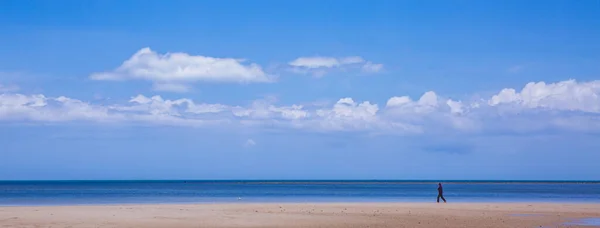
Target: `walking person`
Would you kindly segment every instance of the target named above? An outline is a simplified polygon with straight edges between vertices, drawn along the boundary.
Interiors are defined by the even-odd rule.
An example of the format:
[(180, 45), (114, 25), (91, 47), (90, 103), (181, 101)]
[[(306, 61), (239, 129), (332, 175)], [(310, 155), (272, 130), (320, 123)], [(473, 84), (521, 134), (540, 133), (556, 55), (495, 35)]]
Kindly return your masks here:
[(446, 202), (446, 200), (443, 195), (443, 188), (441, 184), (442, 183), (438, 183), (438, 190), (437, 203), (441, 202), (440, 201), (440, 197), (444, 202), (445, 204)]

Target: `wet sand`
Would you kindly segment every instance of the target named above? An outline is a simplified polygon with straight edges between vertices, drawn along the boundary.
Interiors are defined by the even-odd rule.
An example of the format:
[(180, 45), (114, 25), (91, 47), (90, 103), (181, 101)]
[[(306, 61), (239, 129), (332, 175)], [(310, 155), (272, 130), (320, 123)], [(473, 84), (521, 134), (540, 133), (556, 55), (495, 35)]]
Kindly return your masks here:
[(600, 204), (521, 203), (450, 203), (446, 204), (426, 203), (282, 203), (254, 204), (237, 203), (233, 204), (145, 205), (77, 206), (13, 207), (0, 207), (0, 227), (17, 227), (21, 228), (36, 227), (62, 227), (85, 228), (89, 227), (188, 228), (259, 227), (263, 228), (278, 227), (318, 227), (331, 228), (354, 227), (392, 227), (396, 228), (433, 227), (487, 227), (491, 228), (502, 227), (513, 228), (522, 227), (526, 228), (541, 227), (590, 227), (564, 224), (582, 218), (600, 218)]

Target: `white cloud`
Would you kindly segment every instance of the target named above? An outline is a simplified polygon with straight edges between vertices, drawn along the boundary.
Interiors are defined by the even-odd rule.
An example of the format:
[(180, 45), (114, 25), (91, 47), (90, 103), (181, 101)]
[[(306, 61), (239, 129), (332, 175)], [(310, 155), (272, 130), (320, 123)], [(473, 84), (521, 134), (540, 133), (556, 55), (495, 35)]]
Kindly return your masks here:
[(112, 108), (123, 111), (135, 111), (155, 115), (159, 115), (182, 116), (182, 113), (199, 114), (204, 114), (219, 113), (230, 109), (230, 107), (222, 104), (198, 104), (189, 99), (166, 100), (159, 96), (147, 97), (143, 95), (137, 95), (128, 101), (133, 105), (123, 106), (115, 106)]
[(324, 75), (333, 69), (360, 69), (364, 72), (369, 73), (375, 73), (381, 71), (383, 68), (383, 64), (378, 64), (366, 61), (360, 56), (351, 56), (339, 58), (331, 57), (313, 56), (315, 57), (300, 57), (288, 63), (292, 67), (290, 71), (297, 73), (310, 73), (314, 75), (319, 77)]
[(451, 113), (456, 114), (463, 113), (463, 106), (461, 101), (454, 101), (450, 99), (448, 99), (446, 103), (450, 108), (451, 112)]
[(97, 105), (92, 105), (88, 103), (82, 101), (61, 96), (53, 100), (60, 102), (59, 103), (62, 110), (60, 110), (61, 115), (59, 115), (61, 119), (68, 120), (90, 120), (111, 121), (115, 121), (121, 119), (123, 115), (116, 113), (111, 113), (106, 107)]
[(422, 97), (418, 100), (419, 105), (425, 106), (429, 106), (434, 107), (438, 105), (438, 100), (436, 92), (430, 91), (422, 95)]
[(233, 114), (238, 117), (245, 117), (255, 119), (281, 119), (294, 120), (306, 118), (309, 116), (308, 112), (304, 110), (302, 105), (280, 106), (279, 107), (272, 104), (272, 101), (268, 100), (257, 100), (252, 103), (249, 107), (233, 107), (232, 110)]
[(218, 113), (223, 112), (229, 109), (230, 109), (230, 107), (226, 105), (218, 104), (196, 104), (192, 102), (188, 102), (186, 112), (191, 113), (197, 114)]
[(362, 57), (356, 56), (352, 56), (340, 58), (328, 57), (323, 57), (317, 56), (315, 57), (300, 57), (290, 62), (289, 61), (289, 65), (297, 67), (312, 68), (326, 68), (339, 67), (343, 65), (347, 65), (358, 64), (364, 63), (365, 61)]
[(358, 56), (348, 56), (350, 57), (346, 57), (342, 58), (339, 60), (341, 66), (342, 65), (359, 64), (365, 62), (365, 61), (362, 57)]
[(142, 95), (138, 95), (134, 97), (129, 101), (132, 105), (121, 107), (116, 107), (114, 108), (123, 111), (138, 111), (155, 115), (163, 115), (180, 116), (179, 112), (178, 107), (191, 101), (187, 99), (169, 100), (165, 100), (160, 96), (153, 96), (149, 98)]
[(596, 113), (600, 113), (600, 81), (594, 81), (579, 83), (574, 80), (561, 81), (563, 82), (546, 84), (545, 82), (529, 83), (519, 92), (511, 88), (505, 88), (495, 95), (489, 100), (488, 104), (492, 106), (505, 105), (515, 105), (528, 108), (542, 108), (555, 110), (578, 111)]
[(178, 52), (173, 53), (159, 54), (149, 48), (142, 48), (118, 67), (111, 71), (95, 73), (89, 77), (94, 80), (146, 80), (155, 82), (155, 89), (181, 92), (189, 89), (183, 83), (200, 82), (245, 83), (260, 83), (271, 82), (273, 79), (263, 71), (262, 67), (257, 64), (253, 63), (246, 64), (246, 60), (230, 58), (219, 58), (195, 55)]
[(318, 109), (314, 112), (319, 118), (317, 122), (315, 123), (317, 128), (336, 130), (356, 130), (378, 128), (382, 124), (378, 118), (377, 114), (379, 110), (378, 104), (373, 104), (368, 101), (365, 101), (360, 103), (356, 102), (350, 97), (339, 99), (331, 108), (323, 109)]
[(403, 106), (403, 105), (412, 103), (412, 102), (411, 98), (407, 96), (403, 96), (399, 97), (394, 96), (389, 99), (386, 104), (386, 107), (394, 107)]
[(270, 105), (267, 107), (249, 107), (251, 108), (236, 107), (232, 110), (234, 115), (240, 117), (248, 117), (256, 119), (266, 119), (279, 118), (292, 120), (305, 118), (309, 115), (306, 111), (302, 110), (302, 106), (296, 105), (280, 107)]
[(317, 110), (317, 115), (329, 118), (333, 117), (335, 118), (358, 119), (369, 119), (376, 116), (377, 112), (379, 109), (377, 104), (372, 104), (368, 101), (360, 103), (356, 103), (352, 98), (349, 97), (338, 100), (334, 105), (332, 109), (326, 110)]
[(438, 97), (436, 93), (432, 91), (428, 91), (421, 96), (419, 100), (415, 101), (411, 100), (411, 98), (407, 96), (395, 97), (390, 98), (386, 104), (386, 108), (392, 110), (397, 113), (407, 113), (411, 114), (418, 113), (426, 113), (431, 112), (437, 109), (439, 105)]
[(383, 64), (377, 64), (369, 62), (367, 62), (362, 66), (362, 70), (365, 72), (374, 73), (381, 71), (383, 68)]
[(300, 57), (290, 62), (289, 65), (297, 67), (314, 68), (319, 68), (323, 67), (327, 68), (336, 67), (341, 65), (341, 63), (338, 59), (330, 57)]
[(166, 99), (160, 96), (136, 95), (127, 102), (115, 103), (107, 105), (92, 103), (66, 97), (48, 97), (40, 94), (32, 95), (5, 93), (0, 95), (0, 122), (26, 121), (41, 122), (62, 122), (75, 121), (129, 123), (199, 127), (214, 126), (264, 127), (271, 128), (291, 128), (309, 131), (366, 131), (374, 133), (393, 133), (416, 134), (426, 132), (535, 132), (547, 130), (591, 131), (600, 132), (600, 85), (598, 81), (582, 82), (568, 81), (547, 84), (542, 82), (527, 84), (519, 93), (516, 89), (507, 88), (483, 101), (458, 101), (441, 96), (432, 91), (425, 92), (419, 99), (414, 100), (407, 96), (396, 96), (388, 99), (384, 108), (370, 101), (357, 101), (350, 97), (341, 98), (336, 103), (329, 105), (277, 105), (274, 99), (257, 100), (246, 106), (231, 105), (200, 102), (185, 98), (177, 99)]
[(49, 98), (43, 95), (2, 94), (0, 97), (0, 120), (26, 120), (54, 122), (84, 120), (103, 121), (117, 121), (122, 119), (122, 115), (118, 113), (111, 113), (108, 108), (102, 106), (92, 105), (82, 101), (61, 96), (57, 98)]
[(393, 97), (387, 100), (386, 106), (381, 115), (388, 123), (392, 123), (403, 126), (409, 126), (414, 132), (438, 131), (435, 129), (456, 129), (466, 131), (471, 131), (476, 127), (476, 123), (469, 119), (460, 115), (464, 112), (463, 103), (449, 99), (442, 99), (434, 91), (427, 91), (418, 100), (414, 101), (409, 96)]

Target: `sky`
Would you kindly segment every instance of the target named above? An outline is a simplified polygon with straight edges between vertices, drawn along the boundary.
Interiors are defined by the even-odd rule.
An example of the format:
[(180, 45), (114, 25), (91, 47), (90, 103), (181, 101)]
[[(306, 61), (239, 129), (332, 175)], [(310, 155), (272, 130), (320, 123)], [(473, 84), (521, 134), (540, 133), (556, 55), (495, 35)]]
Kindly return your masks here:
[(478, 1), (474, 0), (364, 1), (285, 1), (265, 0), (243, 1), (41, 0), (0, 2), (0, 180), (255, 179), (330, 179), (535, 180), (600, 180), (600, 4), (598, 0)]

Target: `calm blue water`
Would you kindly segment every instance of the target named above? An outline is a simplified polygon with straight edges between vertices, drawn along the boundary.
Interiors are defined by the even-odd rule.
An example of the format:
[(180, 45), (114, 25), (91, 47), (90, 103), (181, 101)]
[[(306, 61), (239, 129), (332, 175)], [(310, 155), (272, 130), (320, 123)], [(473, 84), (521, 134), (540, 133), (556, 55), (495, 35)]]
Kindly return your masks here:
[(596, 227), (600, 226), (600, 218), (582, 218), (584, 219), (579, 219), (574, 221), (565, 223), (564, 225), (569, 225), (586, 226), (592, 226)]
[[(156, 203), (201, 203), (234, 202), (434, 202), (437, 195), (437, 182), (377, 181), (217, 181), (63, 181), (41, 182), (6, 182), (0, 182), (0, 205), (64, 205), (87, 204), (116, 204), (131, 203), (135, 204)], [(591, 202), (600, 203), (600, 182), (444, 182), (445, 197), (450, 202)]]

